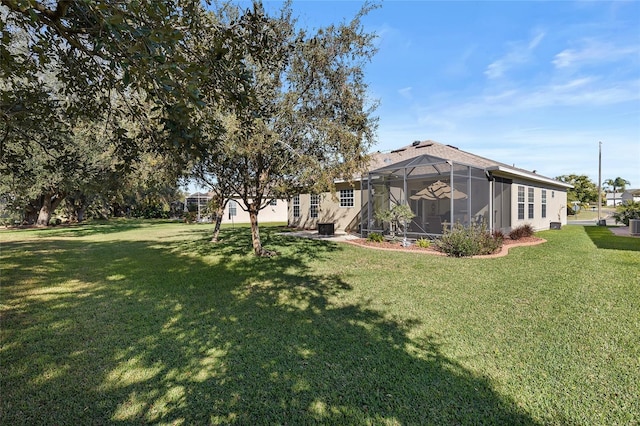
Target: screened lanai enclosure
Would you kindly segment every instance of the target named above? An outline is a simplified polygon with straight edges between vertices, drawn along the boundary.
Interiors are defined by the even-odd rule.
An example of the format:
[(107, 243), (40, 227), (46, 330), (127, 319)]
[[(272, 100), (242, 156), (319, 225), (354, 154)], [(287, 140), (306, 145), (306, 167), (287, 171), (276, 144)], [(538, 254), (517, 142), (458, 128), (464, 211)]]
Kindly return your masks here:
[[(380, 168), (369, 173), (367, 178), (363, 181), (362, 198), (361, 230), (364, 237), (373, 232), (388, 234), (393, 231), (398, 236), (411, 239), (437, 237), (453, 224), (459, 223), (465, 226), (484, 223), (488, 229), (492, 228), (490, 213), (492, 209), (490, 176), (484, 169), (427, 155), (423, 155)], [(400, 222), (395, 225), (380, 220), (381, 212), (392, 209), (398, 205), (408, 205), (415, 216), (409, 220)]]

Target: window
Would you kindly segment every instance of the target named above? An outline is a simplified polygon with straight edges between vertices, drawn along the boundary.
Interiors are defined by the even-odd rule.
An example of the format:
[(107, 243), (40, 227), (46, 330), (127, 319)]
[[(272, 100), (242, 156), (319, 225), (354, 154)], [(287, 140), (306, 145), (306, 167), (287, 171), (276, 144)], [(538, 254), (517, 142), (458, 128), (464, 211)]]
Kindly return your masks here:
[(528, 218), (533, 220), (534, 216), (534, 188), (528, 188)]
[(311, 195), (310, 204), (310, 217), (313, 218), (317, 218), (318, 216), (319, 199), (319, 195)]
[(524, 205), (525, 199), (525, 195), (524, 186), (518, 186), (518, 220), (523, 220), (525, 215), (524, 216), (525, 210)]
[(293, 198), (293, 217), (295, 218), (299, 218), (300, 216), (300, 197), (299, 195), (295, 195)]
[(229, 203), (229, 217), (236, 216), (237, 214), (237, 202), (234, 200), (230, 200)]
[(353, 189), (342, 189), (344, 190), (340, 190), (340, 207), (354, 207), (354, 193)]
[(277, 200), (275, 199), (271, 199), (269, 205), (272, 206), (276, 206), (277, 204)]
[(543, 189), (541, 192), (541, 216), (542, 218), (546, 218), (546, 213), (547, 204), (546, 206), (547, 200), (547, 194), (546, 190)]

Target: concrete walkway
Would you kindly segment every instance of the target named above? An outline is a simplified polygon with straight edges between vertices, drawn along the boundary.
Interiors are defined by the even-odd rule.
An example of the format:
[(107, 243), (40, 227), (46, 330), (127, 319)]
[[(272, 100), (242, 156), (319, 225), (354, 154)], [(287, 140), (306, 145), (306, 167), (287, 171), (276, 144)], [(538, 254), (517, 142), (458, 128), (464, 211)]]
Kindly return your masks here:
[(613, 227), (609, 227), (608, 229), (613, 233), (616, 235), (621, 236), (625, 236), (637, 238), (640, 238), (640, 235), (631, 235), (629, 226), (617, 226)]

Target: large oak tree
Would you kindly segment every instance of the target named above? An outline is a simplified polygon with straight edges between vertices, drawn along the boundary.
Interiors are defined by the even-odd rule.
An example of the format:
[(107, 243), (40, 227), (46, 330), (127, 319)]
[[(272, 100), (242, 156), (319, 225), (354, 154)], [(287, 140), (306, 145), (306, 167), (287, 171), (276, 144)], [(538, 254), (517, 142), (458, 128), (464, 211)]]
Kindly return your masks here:
[[(242, 43), (231, 26), (225, 27), (202, 19), (206, 13), (200, 0), (167, 0), (132, 2), (109, 0), (46, 1), (0, 0), (0, 171), (7, 182), (32, 194), (29, 210), (42, 209), (38, 223), (46, 224), (51, 211), (70, 192), (60, 189), (76, 176), (85, 175), (74, 144), (79, 140), (75, 135), (79, 125), (102, 126), (116, 137), (109, 138), (118, 145), (108, 151), (132, 169), (145, 151), (173, 156), (174, 168), (179, 169), (191, 155), (198, 157), (203, 148), (198, 145), (198, 129), (190, 119), (204, 103), (200, 91), (205, 90), (210, 101), (217, 102), (221, 99), (238, 100), (238, 91), (245, 93), (242, 73), (234, 72), (233, 64), (238, 63), (227, 47)], [(207, 55), (195, 55), (199, 60), (193, 60), (191, 40), (200, 38), (205, 31), (212, 40), (206, 47)], [(140, 130), (135, 138), (127, 137), (132, 124)], [(15, 196), (4, 191), (4, 198)]]

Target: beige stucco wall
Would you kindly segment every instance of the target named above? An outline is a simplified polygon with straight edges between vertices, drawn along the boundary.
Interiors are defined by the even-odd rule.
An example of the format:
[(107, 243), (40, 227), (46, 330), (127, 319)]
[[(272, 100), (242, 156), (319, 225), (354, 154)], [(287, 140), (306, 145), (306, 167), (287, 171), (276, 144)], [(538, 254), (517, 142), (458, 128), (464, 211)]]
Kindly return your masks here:
[[(260, 211), (258, 215), (259, 223), (280, 222), (285, 223), (287, 222), (288, 206), (288, 200), (278, 199), (275, 206), (269, 205)], [(229, 214), (231, 201), (227, 203), (223, 217), (222, 224), (241, 223), (250, 223), (249, 214), (241, 208), (242, 201), (238, 200), (234, 200), (237, 202), (236, 212), (236, 216), (230, 218)]]
[[(361, 194), (359, 182), (355, 182), (353, 186), (347, 183), (342, 183), (336, 184), (336, 194), (324, 193), (320, 194), (318, 217), (313, 219), (310, 215), (311, 205), (311, 194), (300, 194), (300, 215), (297, 219), (293, 215), (293, 201), (289, 201), (288, 218), (288, 224), (293, 227), (305, 229), (317, 229), (317, 223), (334, 223), (334, 228), (336, 232), (346, 232), (351, 225), (356, 227), (349, 231), (357, 231), (357, 225), (360, 223), (356, 219), (361, 208)], [(340, 207), (339, 192), (342, 189), (353, 189), (354, 195), (354, 207)]]
[[(550, 229), (550, 222), (561, 222), (562, 226), (567, 224), (567, 196), (566, 189), (552, 186), (543, 186), (537, 182), (522, 180), (514, 180), (511, 187), (511, 227), (512, 229), (525, 224), (529, 224), (536, 230), (543, 230)], [(525, 197), (525, 219), (518, 219), (518, 186), (524, 187)], [(529, 188), (534, 188), (534, 215), (531, 219), (528, 214), (528, 192)], [(546, 217), (542, 218), (542, 192), (544, 189), (547, 193), (547, 202)]]
[[(514, 180), (511, 184), (511, 206), (510, 219), (511, 229), (524, 224), (529, 224), (536, 230), (550, 229), (550, 222), (559, 222), (563, 225), (567, 224), (566, 206), (567, 198), (566, 189), (549, 185), (545, 186), (539, 182), (523, 180)], [(335, 223), (335, 230), (342, 232), (346, 231), (357, 232), (360, 221), (358, 217), (362, 204), (362, 196), (359, 181), (354, 188), (354, 207), (339, 207), (338, 194), (340, 189), (353, 188), (345, 183), (337, 185), (337, 191), (335, 195), (328, 193), (321, 194), (319, 208), (318, 219), (310, 217), (311, 198), (310, 194), (300, 194), (300, 217), (293, 218), (293, 202), (289, 201), (288, 218), (288, 224), (294, 227), (308, 229), (317, 229), (317, 223), (330, 222)], [(518, 220), (518, 186), (523, 186), (525, 190), (525, 219)], [(528, 218), (528, 188), (534, 188), (534, 218)], [(547, 190), (546, 217), (542, 217), (542, 189)], [(473, 212), (474, 217), (481, 215), (488, 218), (489, 206), (483, 206), (481, 210)], [(396, 194), (397, 198), (402, 194)], [(494, 205), (494, 209), (498, 207)]]

